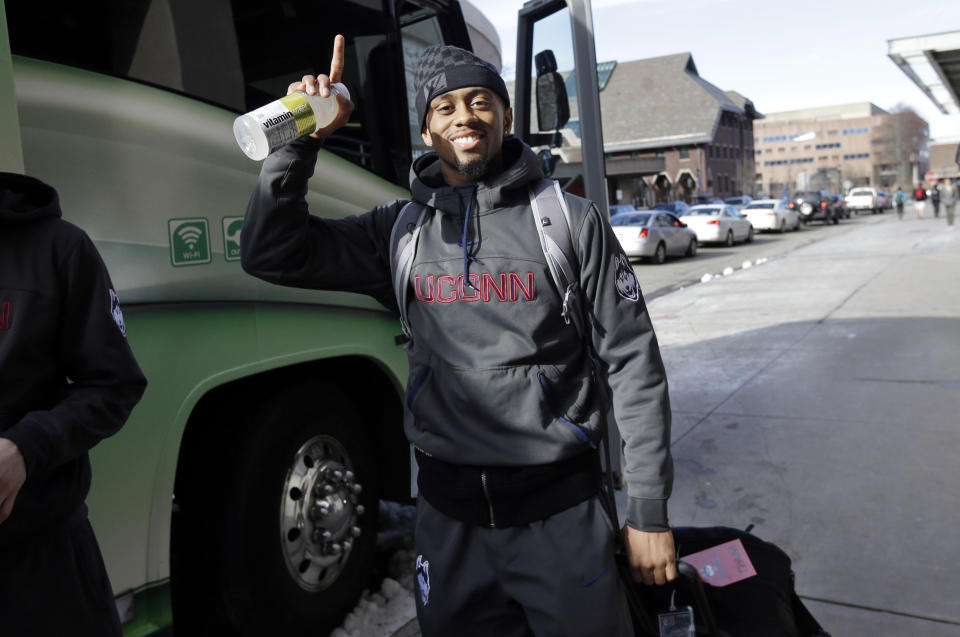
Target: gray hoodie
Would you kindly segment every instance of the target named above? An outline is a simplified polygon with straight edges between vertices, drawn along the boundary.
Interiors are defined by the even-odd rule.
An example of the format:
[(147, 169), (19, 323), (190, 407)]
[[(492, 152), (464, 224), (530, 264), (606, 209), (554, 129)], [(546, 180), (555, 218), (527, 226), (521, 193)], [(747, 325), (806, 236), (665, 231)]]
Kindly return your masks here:
[[(542, 178), (535, 154), (521, 141), (509, 137), (504, 143), (504, 171), (490, 180), (456, 188), (444, 184), (435, 153), (420, 156), (411, 169), (411, 195), (432, 211), (422, 229), (410, 277), (408, 314), (413, 338), (407, 349), (411, 368), (407, 387), (405, 429), (409, 440), (424, 453), (447, 462), (471, 466), (518, 467), (551, 463), (573, 457), (598, 444), (607, 408), (588, 354), (574, 326), (561, 318), (561, 298), (553, 284), (529, 207), (528, 184)], [(580, 279), (592, 323), (593, 344), (612, 392), (615, 415), (626, 445), (629, 524), (646, 531), (667, 528), (666, 502), (671, 490), (670, 411), (666, 378), (657, 342), (634, 276), (607, 221), (589, 201), (566, 194), (580, 265)], [(241, 251), (244, 269), (255, 276), (280, 284), (368, 293), (395, 312), (389, 261), (389, 235), (403, 201), (377, 207), (362, 215), (334, 221), (310, 216), (303, 197), (315, 164), (317, 143), (296, 141), (267, 158), (246, 214)]]

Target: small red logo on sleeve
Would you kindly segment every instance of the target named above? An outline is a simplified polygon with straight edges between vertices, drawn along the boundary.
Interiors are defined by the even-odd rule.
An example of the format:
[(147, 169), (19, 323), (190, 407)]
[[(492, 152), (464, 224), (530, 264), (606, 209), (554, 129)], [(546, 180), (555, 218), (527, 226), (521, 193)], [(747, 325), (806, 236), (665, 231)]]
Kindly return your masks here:
[(11, 301), (4, 301), (0, 307), (0, 330), (6, 330), (10, 329), (12, 318)]

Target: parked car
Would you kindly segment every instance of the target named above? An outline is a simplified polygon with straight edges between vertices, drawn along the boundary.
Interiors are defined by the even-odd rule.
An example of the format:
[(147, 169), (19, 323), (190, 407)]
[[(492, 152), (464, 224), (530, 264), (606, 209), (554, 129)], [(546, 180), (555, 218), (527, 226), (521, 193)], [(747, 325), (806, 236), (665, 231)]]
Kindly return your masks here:
[(865, 187), (859, 187), (850, 190), (845, 199), (845, 205), (846, 209), (858, 215), (863, 211), (868, 211), (872, 214), (876, 214), (883, 211), (883, 204), (878, 192), (875, 188)]
[(824, 224), (839, 223), (839, 219), (831, 197), (825, 190), (805, 190), (795, 192), (788, 203), (788, 207), (799, 212), (802, 223), (808, 223), (815, 220), (822, 220)]
[(736, 209), (742, 211), (742, 209), (753, 201), (753, 197), (746, 195), (728, 198), (724, 200), (724, 203), (732, 206)]
[(786, 201), (782, 199), (766, 199), (762, 200), (754, 200), (742, 209), (741, 214), (745, 214), (752, 225), (757, 231), (765, 230), (776, 231), (783, 233), (787, 230), (800, 230), (801, 224), (799, 215), (797, 211), (789, 208)]
[(891, 198), (887, 191), (878, 191), (878, 195), (880, 199), (881, 209), (881, 213), (887, 209), (892, 209), (892, 203)]
[(674, 202), (655, 204), (654, 209), (667, 211), (677, 216), (682, 216), (691, 207), (685, 202), (679, 200)]
[(731, 206), (724, 204), (717, 205), (698, 205), (692, 207), (679, 219), (695, 231), (697, 239), (700, 243), (713, 242), (719, 242), (731, 247), (737, 241), (752, 242), (754, 235), (754, 228), (748, 219)]
[(611, 217), (611, 224), (614, 232), (627, 256), (633, 258), (647, 258), (656, 264), (662, 264), (668, 256), (696, 256), (698, 242), (696, 233), (672, 214), (658, 210), (641, 210), (633, 212), (622, 213)]
[(620, 214), (632, 212), (636, 212), (637, 208), (630, 204), (610, 204), (609, 209), (610, 217)]
[(850, 210), (846, 207), (844, 197), (838, 194), (832, 194), (831, 197), (835, 209), (839, 217), (845, 219), (850, 219)]

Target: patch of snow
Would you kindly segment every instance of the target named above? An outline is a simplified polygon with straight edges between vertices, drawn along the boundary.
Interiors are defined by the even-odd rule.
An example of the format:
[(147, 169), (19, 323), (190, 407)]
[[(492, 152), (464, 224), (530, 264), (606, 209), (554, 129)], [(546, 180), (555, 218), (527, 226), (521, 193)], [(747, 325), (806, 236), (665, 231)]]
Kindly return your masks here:
[(728, 266), (722, 272), (723, 276), (728, 276), (732, 274), (733, 274), (734, 270), (733, 268)]
[(355, 608), (346, 617), (343, 624), (330, 633), (330, 637), (389, 637), (408, 623), (415, 615), (415, 611), (413, 594), (394, 579), (387, 577), (383, 581), (379, 592), (365, 591)]
[[(355, 608), (346, 617), (342, 625), (331, 632), (328, 637), (389, 637), (400, 634), (401, 629), (414, 622), (416, 614), (414, 596), (416, 552), (413, 547), (413, 535), (416, 511), (414, 506), (381, 501), (379, 510), (377, 542), (378, 561), (383, 565), (384, 578), (376, 591), (365, 590)], [(409, 634), (419, 635), (418, 629)]]
[(743, 261), (743, 262), (741, 266), (744, 270), (748, 269), (752, 267), (752, 262), (748, 260)]
[(701, 278), (700, 281), (703, 283), (709, 282), (713, 277), (713, 275), (709, 273), (705, 273)]

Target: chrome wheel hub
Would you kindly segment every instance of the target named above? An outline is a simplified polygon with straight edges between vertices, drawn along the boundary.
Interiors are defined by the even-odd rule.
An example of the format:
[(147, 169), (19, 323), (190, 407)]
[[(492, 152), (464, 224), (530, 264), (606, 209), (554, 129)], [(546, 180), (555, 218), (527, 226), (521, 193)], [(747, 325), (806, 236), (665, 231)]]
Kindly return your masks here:
[(279, 533), (282, 551), (287, 568), (293, 578), (302, 589), (312, 592), (323, 590), (332, 584), (342, 571), (352, 550), (354, 540), (361, 535), (359, 519), (364, 513), (364, 507), (358, 502), (363, 486), (357, 481), (349, 458), (343, 446), (332, 437), (319, 435), (312, 438), (303, 445), (294, 457), (285, 479), (281, 496)]

